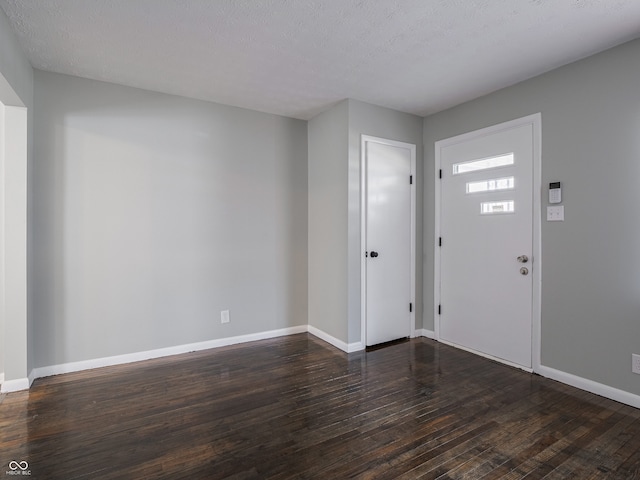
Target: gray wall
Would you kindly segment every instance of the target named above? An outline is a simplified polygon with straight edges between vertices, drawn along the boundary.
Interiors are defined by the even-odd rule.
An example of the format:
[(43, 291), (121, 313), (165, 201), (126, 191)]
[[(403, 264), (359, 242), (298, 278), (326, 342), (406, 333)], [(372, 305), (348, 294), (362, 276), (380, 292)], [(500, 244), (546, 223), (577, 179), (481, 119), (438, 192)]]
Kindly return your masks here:
[[(348, 335), (349, 343), (359, 342), (361, 338), (361, 246), (360, 195), (361, 134), (365, 134), (417, 145), (416, 156), (417, 179), (422, 179), (422, 118), (417, 116), (349, 99), (349, 153), (348, 176), (348, 322)], [(422, 317), (422, 265), (420, 251), (422, 243), (422, 182), (416, 181), (417, 220), (416, 229), (416, 255), (418, 263), (416, 267), (416, 322), (421, 329)]]
[[(35, 367), (117, 355), (307, 324), (307, 124), (303, 121), (56, 74), (36, 71), (35, 171), (33, 180), (34, 202), (34, 260), (37, 265), (33, 301)], [(229, 308), (231, 323), (220, 325), (220, 311)]]
[[(29, 338), (31, 326), (29, 321), (28, 298), (30, 287), (27, 283), (28, 255), (29, 243), (27, 222), (29, 203), (28, 179), (30, 174), (33, 116), (33, 70), (20, 48), (6, 17), (0, 9), (0, 102), (12, 107), (27, 107), (27, 144), (28, 158), (27, 165), (20, 168), (11, 167), (11, 178), (8, 171), (3, 179), (4, 208), (1, 217), (3, 222), (10, 222), (21, 227), (1, 231), (3, 256), (2, 268), (4, 284), (0, 284), (0, 289), (7, 292), (3, 299), (3, 312), (0, 316), (0, 363), (0, 373), (4, 372), (6, 380), (26, 379), (31, 365)], [(10, 182), (11, 188), (6, 188)]]
[(547, 185), (552, 181), (563, 181), (564, 223), (542, 223), (542, 271), (541, 360), (543, 365), (636, 394), (640, 394), (640, 376), (631, 374), (631, 353), (640, 353), (640, 225), (638, 219), (640, 164), (640, 41), (634, 41), (495, 93), (426, 118), (424, 122), (425, 156), (424, 180), (427, 193), (424, 198), (425, 278), (424, 286), (425, 306), (424, 328), (433, 329), (433, 308), (434, 166), (434, 141), (538, 112), (542, 112), (542, 213), (546, 212)]
[(347, 200), (348, 130), (348, 101), (343, 101), (329, 110), (318, 115), (308, 122), (308, 188), (309, 285), (309, 324), (342, 341), (347, 343), (347, 258)]

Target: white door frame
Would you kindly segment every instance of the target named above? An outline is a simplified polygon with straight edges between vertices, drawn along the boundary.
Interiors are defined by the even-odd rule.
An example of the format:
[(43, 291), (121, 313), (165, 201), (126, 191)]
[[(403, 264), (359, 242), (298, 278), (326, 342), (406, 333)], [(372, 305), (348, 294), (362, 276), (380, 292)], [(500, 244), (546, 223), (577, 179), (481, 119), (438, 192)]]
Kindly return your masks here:
[(410, 326), (409, 331), (412, 338), (416, 336), (415, 320), (416, 304), (415, 300), (416, 296), (416, 189), (417, 178), (416, 171), (416, 145), (363, 134), (361, 135), (360, 168), (361, 179), (360, 184), (361, 197), (360, 201), (361, 223), (361, 252), (360, 256), (361, 274), (361, 345), (366, 349), (367, 291), (367, 264), (365, 256), (367, 241), (367, 195), (366, 142), (372, 142), (397, 147), (409, 149), (411, 154), (410, 167), (410, 174), (413, 180), (411, 191), (411, 211), (410, 215), (411, 231), (411, 269), (410, 276), (412, 310), (410, 314)]
[[(532, 217), (533, 225), (532, 252), (533, 256), (531, 272), (532, 278), (532, 368), (534, 372), (540, 371), (541, 299), (541, 267), (542, 263), (541, 250), (541, 191), (542, 187), (541, 166), (541, 113), (531, 115), (453, 137), (435, 142), (435, 220), (434, 253), (434, 321), (435, 339), (442, 342), (448, 343), (440, 338), (440, 316), (438, 312), (441, 296), (441, 265), (439, 241), (441, 234), (441, 185), (439, 175), (441, 167), (441, 150), (448, 146), (525, 125), (533, 125), (533, 208)], [(522, 367), (489, 355), (482, 355), (500, 362), (509, 364), (521, 368)]]

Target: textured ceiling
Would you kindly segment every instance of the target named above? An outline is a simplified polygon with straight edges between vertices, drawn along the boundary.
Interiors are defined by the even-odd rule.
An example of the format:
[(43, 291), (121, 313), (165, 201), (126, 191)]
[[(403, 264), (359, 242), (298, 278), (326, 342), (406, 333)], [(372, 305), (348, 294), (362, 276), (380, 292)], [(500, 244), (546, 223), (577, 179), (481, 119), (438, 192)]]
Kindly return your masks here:
[(432, 113), (520, 81), (640, 36), (640, 0), (37, 0), (0, 0), (0, 6), (8, 17), (28, 57), (35, 68), (217, 102), (304, 119), (308, 119), (346, 97), (421, 115)]

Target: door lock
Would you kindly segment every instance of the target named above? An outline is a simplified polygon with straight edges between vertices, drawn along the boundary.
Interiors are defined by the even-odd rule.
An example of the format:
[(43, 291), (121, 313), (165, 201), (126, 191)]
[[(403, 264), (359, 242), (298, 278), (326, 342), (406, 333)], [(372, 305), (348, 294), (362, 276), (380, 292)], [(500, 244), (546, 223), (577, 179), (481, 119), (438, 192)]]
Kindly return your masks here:
[(524, 267), (521, 267), (520, 269), (520, 273), (523, 275), (528, 275), (529, 271), (528, 268)]
[(524, 255), (517, 257), (517, 261), (521, 263), (527, 263), (529, 260), (528, 256)]

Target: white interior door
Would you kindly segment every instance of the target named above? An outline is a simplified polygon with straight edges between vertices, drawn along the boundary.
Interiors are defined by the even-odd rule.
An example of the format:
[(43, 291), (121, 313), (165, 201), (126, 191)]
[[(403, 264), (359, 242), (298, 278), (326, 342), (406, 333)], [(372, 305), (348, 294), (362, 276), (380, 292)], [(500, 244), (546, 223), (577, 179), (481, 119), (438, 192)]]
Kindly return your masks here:
[(436, 143), (436, 154), (439, 158), (442, 175), (440, 186), (440, 294), (439, 339), (526, 368), (532, 367), (532, 314), (534, 254), (533, 237), (533, 182), (534, 128), (532, 122), (513, 127), (491, 132), (466, 135), (459, 140), (453, 139)]
[(364, 261), (363, 284), (364, 299), (363, 306), (364, 322), (363, 329), (366, 333), (365, 345), (373, 345), (409, 336), (412, 332), (413, 310), (413, 232), (414, 184), (412, 174), (415, 164), (415, 145), (363, 136), (363, 209), (364, 213), (363, 244)]

